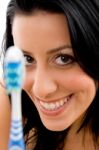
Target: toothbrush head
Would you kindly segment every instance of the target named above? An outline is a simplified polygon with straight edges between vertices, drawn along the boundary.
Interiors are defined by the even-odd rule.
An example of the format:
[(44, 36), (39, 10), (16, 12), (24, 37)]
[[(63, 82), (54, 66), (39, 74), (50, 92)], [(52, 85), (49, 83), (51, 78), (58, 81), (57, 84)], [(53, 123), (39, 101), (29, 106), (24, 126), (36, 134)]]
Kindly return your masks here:
[(4, 75), (5, 83), (8, 94), (11, 94), (11, 92), (20, 91), (18, 90), (22, 89), (23, 83), (24, 83), (25, 75), (25, 65), (24, 56), (21, 50), (18, 48), (14, 46), (13, 46), (9, 48), (8, 49), (5, 55), (4, 62)]

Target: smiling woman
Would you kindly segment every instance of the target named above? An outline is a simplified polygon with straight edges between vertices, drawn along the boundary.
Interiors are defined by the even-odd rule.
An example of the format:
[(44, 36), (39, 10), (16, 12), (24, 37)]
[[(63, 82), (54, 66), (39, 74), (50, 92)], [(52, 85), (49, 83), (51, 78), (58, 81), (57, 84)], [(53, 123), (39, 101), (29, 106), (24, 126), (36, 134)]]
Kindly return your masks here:
[[(99, 150), (99, 120), (97, 115), (99, 112), (99, 87), (98, 89), (99, 80), (99, 15), (98, 17), (99, 9), (98, 10), (99, 2), (94, 0), (89, 1), (83, 0), (84, 1), (72, 0), (65, 1), (63, 0), (45, 0), (41, 1), (37, 0), (10, 0), (7, 11), (6, 26), (6, 34), (4, 42), (4, 49), (6, 53), (8, 47), (14, 45), (20, 48), (23, 52), (25, 60), (26, 70), (26, 79), (23, 88), (22, 101), (24, 124), (24, 135), (26, 142), (26, 149), (29, 150), (72, 150), (73, 146), (77, 150)], [(0, 110), (2, 114), (5, 113), (10, 114), (9, 104), (7, 104), (6, 110)], [(7, 117), (8, 122), (7, 126), (9, 130), (10, 115)], [(4, 136), (2, 130), (0, 130), (0, 135)], [(6, 140), (8, 137), (9, 131), (7, 131)], [(5, 92), (0, 93), (5, 96)], [(6, 96), (3, 98), (9, 100)], [(7, 145), (7, 139), (4, 144)], [(1, 91), (4, 90), (1, 86)], [(2, 106), (3, 102), (0, 102)]]

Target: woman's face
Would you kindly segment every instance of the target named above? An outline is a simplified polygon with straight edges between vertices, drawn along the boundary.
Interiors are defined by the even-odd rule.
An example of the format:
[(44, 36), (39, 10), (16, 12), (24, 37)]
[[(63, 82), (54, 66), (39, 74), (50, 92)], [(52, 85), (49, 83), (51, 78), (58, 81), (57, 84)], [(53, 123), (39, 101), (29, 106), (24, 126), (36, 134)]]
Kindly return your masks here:
[(67, 21), (63, 14), (54, 14), (40, 11), (28, 16), (20, 14), (16, 15), (13, 22), (12, 31), (13, 36), (14, 40), (14, 44), (19, 47), (23, 51), (25, 59), (26, 65), (26, 79), (24, 84), (24, 88), (29, 94), (39, 113), (41, 119), (44, 125), (49, 129), (54, 131), (54, 130), (58, 131), (63, 130), (72, 125), (76, 123), (80, 123), (79, 121), (82, 117), (84, 113), (92, 102), (96, 92), (96, 88), (93, 79), (86, 74), (80, 67), (76, 61), (74, 56), (72, 47), (70, 37)]

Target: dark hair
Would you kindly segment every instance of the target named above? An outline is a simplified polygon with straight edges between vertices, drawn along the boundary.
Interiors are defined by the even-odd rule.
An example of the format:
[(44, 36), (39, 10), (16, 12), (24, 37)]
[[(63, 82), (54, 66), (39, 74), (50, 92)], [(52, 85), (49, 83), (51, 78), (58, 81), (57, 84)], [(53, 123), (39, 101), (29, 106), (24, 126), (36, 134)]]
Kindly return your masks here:
[[(72, 45), (75, 57), (77, 61), (83, 70), (91, 77), (96, 81), (94, 82), (99, 82), (99, 1), (97, 0), (10, 0), (7, 10), (6, 27), (5, 37), (4, 42), (4, 51), (6, 51), (9, 46), (14, 45), (13, 40), (13, 38), (11, 34), (11, 24), (12, 26), (14, 16), (18, 13), (20, 13), (28, 15), (34, 12), (41, 10), (46, 11), (52, 13), (63, 13), (66, 17), (67, 18), (69, 27)], [(34, 105), (24, 90), (22, 96), (23, 97), (23, 115), (27, 118), (27, 123), (24, 128), (24, 134), (27, 135), (31, 129), (35, 128), (34, 129), (33, 139), (35, 142), (34, 150), (48, 150), (46, 149), (55, 150), (63, 150), (64, 140), (69, 129), (67, 129), (61, 132), (55, 132), (47, 130), (43, 125), (40, 119), (37, 111)], [(99, 110), (99, 88), (97, 88), (96, 96), (91, 104), (88, 109), (81, 125), (78, 132), (83, 128), (89, 127), (93, 135), (94, 142), (97, 144), (99, 135), (99, 116), (98, 118)], [(27, 99), (27, 101), (24, 100), (25, 99)], [(29, 112), (28, 110), (29, 107)]]

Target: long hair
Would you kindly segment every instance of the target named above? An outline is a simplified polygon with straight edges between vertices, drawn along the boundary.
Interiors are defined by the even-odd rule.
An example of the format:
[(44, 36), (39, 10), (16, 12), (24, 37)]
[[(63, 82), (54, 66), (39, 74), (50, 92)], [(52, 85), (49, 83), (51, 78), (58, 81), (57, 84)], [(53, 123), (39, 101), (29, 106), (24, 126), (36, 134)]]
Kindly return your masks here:
[[(78, 63), (85, 72), (91, 77), (92, 77), (95, 82), (99, 82), (99, 1), (97, 0), (81, 0), (83, 1), (77, 0), (10, 0), (7, 9), (6, 24), (6, 28), (4, 42), (3, 46), (6, 53), (7, 48), (10, 46), (14, 45), (13, 38), (11, 33), (13, 21), (14, 16), (18, 13), (20, 13), (28, 15), (36, 11), (42, 10), (47, 12), (54, 13), (63, 13), (66, 17), (68, 21), (69, 28), (72, 46), (75, 57)], [(65, 138), (67, 133), (69, 129), (67, 129), (61, 132), (53, 132), (46, 129), (43, 125), (41, 121), (37, 111), (33, 103), (25, 92), (24, 90), (22, 95), (23, 101), (22, 103), (23, 107), (23, 116), (27, 117), (27, 122), (24, 128), (24, 134), (27, 135), (31, 129), (36, 129), (32, 131), (35, 133), (33, 134), (35, 143), (34, 150), (44, 150), (48, 149), (53, 150), (62, 150), (63, 148)], [(97, 145), (99, 134), (99, 116), (98, 118), (99, 110), (99, 88), (97, 88), (96, 95), (93, 101), (87, 110), (80, 127), (78, 132), (83, 128), (89, 127), (92, 133), (94, 141)], [(23, 99), (27, 99), (26, 101)], [(29, 111), (27, 109), (28, 107)]]

